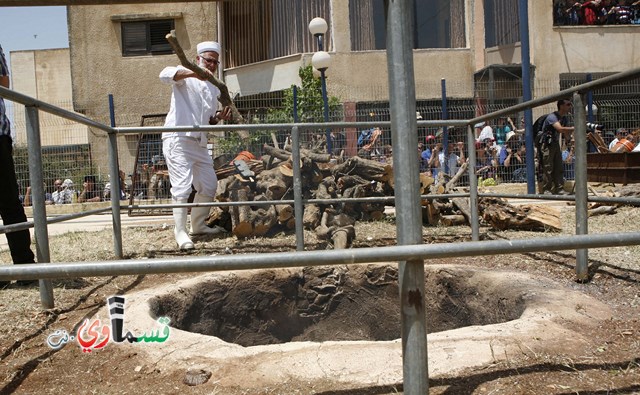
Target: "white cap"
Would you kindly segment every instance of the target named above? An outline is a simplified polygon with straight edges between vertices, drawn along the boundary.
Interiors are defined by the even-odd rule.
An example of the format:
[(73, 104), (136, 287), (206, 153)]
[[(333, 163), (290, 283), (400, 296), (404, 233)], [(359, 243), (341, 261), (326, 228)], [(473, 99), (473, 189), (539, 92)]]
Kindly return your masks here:
[(202, 42), (198, 44), (197, 45), (197, 51), (198, 55), (199, 55), (205, 52), (215, 52), (219, 54), (220, 56), (220, 52), (221, 50), (220, 45), (218, 42), (210, 41), (205, 41), (207, 42)]

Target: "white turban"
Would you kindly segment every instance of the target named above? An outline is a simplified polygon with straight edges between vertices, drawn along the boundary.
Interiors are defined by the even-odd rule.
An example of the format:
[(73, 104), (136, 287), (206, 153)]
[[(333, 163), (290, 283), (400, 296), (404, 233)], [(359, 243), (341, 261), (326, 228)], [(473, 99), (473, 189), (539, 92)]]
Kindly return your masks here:
[(202, 42), (198, 44), (197, 45), (197, 51), (198, 55), (199, 55), (205, 52), (215, 52), (219, 54), (220, 56), (220, 49), (221, 51), (220, 45), (218, 42), (210, 41), (205, 41), (207, 42)]

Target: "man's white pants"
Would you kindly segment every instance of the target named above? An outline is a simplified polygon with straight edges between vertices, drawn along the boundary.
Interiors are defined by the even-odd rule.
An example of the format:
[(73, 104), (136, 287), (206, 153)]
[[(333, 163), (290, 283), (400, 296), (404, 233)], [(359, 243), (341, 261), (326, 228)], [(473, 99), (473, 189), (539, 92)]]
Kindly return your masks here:
[(192, 184), (196, 191), (200, 194), (211, 198), (215, 197), (217, 186), (217, 178), (213, 166), (213, 162), (206, 147), (200, 146), (199, 141), (193, 138), (187, 137), (168, 137), (163, 140), (163, 153), (168, 167), (171, 185), (171, 193), (174, 199), (187, 199), (190, 195), (192, 191)]

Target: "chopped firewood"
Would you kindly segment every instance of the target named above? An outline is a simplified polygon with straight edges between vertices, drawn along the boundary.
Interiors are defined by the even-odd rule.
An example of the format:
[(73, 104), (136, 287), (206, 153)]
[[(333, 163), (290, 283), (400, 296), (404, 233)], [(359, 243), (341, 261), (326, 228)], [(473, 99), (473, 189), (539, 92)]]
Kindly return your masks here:
[[(292, 155), (291, 151), (286, 149), (281, 149), (265, 144), (263, 147), (263, 151), (267, 154), (281, 160), (289, 160)], [(301, 149), (300, 152), (301, 158), (307, 158), (315, 162), (323, 163), (327, 163), (331, 160), (331, 156), (328, 154), (317, 153), (306, 149)]]
[(443, 215), (440, 219), (443, 225), (450, 226), (459, 225), (463, 225), (468, 224), (467, 219), (462, 215)]
[[(232, 206), (230, 210), (232, 221), (232, 232), (239, 238), (245, 238), (253, 235), (253, 217), (251, 207), (248, 205), (242, 205), (240, 206)], [(238, 202), (251, 201), (249, 188), (238, 188), (230, 191), (230, 197), (231, 201)]]
[(212, 206), (209, 215), (205, 223), (210, 227), (219, 226), (229, 231), (232, 229), (231, 216), (228, 209), (226, 208), (223, 209), (222, 207)]
[(558, 208), (547, 205), (525, 205), (517, 207), (508, 204), (505, 200), (496, 198), (480, 198), (478, 204), (479, 210), (484, 220), (493, 227), (500, 230), (510, 229), (514, 230), (547, 231), (561, 231), (560, 212)]
[(344, 175), (339, 178), (336, 184), (339, 190), (343, 192), (347, 189), (359, 185), (366, 185), (371, 182), (360, 176), (356, 175)]
[(432, 201), (427, 201), (423, 206), (423, 220), (430, 225), (434, 226), (438, 225), (440, 218), (439, 210), (435, 208)]
[(609, 215), (614, 214), (617, 212), (617, 208), (614, 206), (600, 206), (598, 207), (593, 209), (589, 209), (588, 212), (588, 216), (590, 217), (600, 215)]
[(284, 204), (286, 205), (277, 205), (275, 206), (277, 214), (278, 214), (278, 222), (282, 224), (284, 224), (288, 222), (294, 215), (294, 210), (292, 206), (288, 205)]
[(393, 176), (392, 169), (390, 165), (383, 164), (372, 160), (365, 159), (358, 157), (351, 157), (341, 164), (335, 166), (332, 170), (333, 176), (340, 177), (346, 175), (356, 175), (368, 180), (372, 180), (384, 182)]
[(382, 220), (385, 216), (385, 214), (383, 210), (367, 210), (369, 211), (364, 211), (361, 213), (361, 217), (360, 219), (364, 221), (377, 221)]
[(271, 205), (272, 206), (262, 207), (257, 209), (252, 212), (253, 232), (253, 236), (263, 236), (276, 224), (278, 219), (276, 211), (275, 206)]
[(355, 237), (355, 229), (353, 225), (339, 228), (332, 232), (331, 237), (333, 243), (334, 249), (345, 249), (350, 247), (352, 242)]
[(457, 183), (460, 178), (467, 172), (468, 164), (467, 162), (464, 162), (459, 168), (455, 175), (445, 184), (445, 191), (450, 191)]
[(327, 199), (336, 198), (337, 194), (338, 187), (333, 177), (325, 177), (318, 186), (315, 195), (315, 199)]
[(420, 190), (420, 194), (422, 195), (426, 194), (429, 190), (429, 187), (435, 182), (434, 178), (424, 173), (420, 173), (420, 185), (421, 183)]
[(471, 211), (470, 207), (469, 200), (468, 198), (452, 198), (451, 200), (453, 204), (462, 214), (466, 219), (468, 223), (470, 223), (471, 215)]
[(286, 166), (282, 165), (275, 168), (268, 170), (262, 172), (256, 176), (256, 190), (261, 193), (265, 194), (269, 200), (279, 200), (289, 191), (292, 186), (292, 178), (289, 174), (289, 170), (285, 171)]
[(221, 200), (227, 198), (230, 190), (239, 187), (236, 185), (242, 182), (234, 177), (236, 176), (229, 176), (218, 180), (216, 195), (217, 200)]
[(270, 157), (280, 159), (278, 160), (284, 161), (289, 160), (291, 157), (291, 152), (275, 147), (271, 146), (267, 144), (263, 144), (263, 152)]
[[(232, 222), (232, 233), (239, 238), (246, 238), (252, 236), (260, 236), (264, 235), (277, 223), (278, 219), (275, 206), (261, 207), (254, 209), (249, 205), (244, 205), (231, 207), (230, 213)], [(230, 194), (231, 201), (249, 201), (262, 200), (262, 198), (254, 199), (251, 191), (248, 187), (233, 189)]]
[(319, 206), (315, 204), (309, 204), (304, 206), (303, 222), (303, 226), (308, 229), (315, 229), (319, 226), (321, 218), (321, 211)]
[(353, 239), (355, 238), (355, 229), (353, 225), (356, 220), (344, 214), (337, 213), (334, 209), (328, 209), (323, 213), (320, 225), (315, 230), (318, 238), (326, 240), (331, 238), (335, 249), (349, 248)]

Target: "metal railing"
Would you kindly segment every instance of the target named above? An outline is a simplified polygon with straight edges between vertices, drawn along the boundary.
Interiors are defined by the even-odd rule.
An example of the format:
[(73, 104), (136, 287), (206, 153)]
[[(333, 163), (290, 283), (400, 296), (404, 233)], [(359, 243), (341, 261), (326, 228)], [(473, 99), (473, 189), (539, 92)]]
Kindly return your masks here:
[[(411, 280), (413, 284), (423, 283), (423, 278), (412, 268), (421, 267), (424, 259), (533, 252), (553, 250), (577, 249), (576, 276), (579, 281), (587, 280), (587, 248), (636, 245), (640, 244), (640, 232), (589, 235), (587, 225), (587, 204), (588, 200), (586, 166), (586, 117), (583, 97), (586, 91), (640, 76), (640, 67), (547, 96), (468, 120), (416, 121), (414, 110), (398, 111), (398, 116), (403, 117), (402, 123), (397, 119), (390, 122), (345, 122), (305, 124), (233, 125), (191, 127), (135, 127), (119, 128), (106, 126), (80, 115), (56, 107), (13, 91), (0, 87), (0, 96), (25, 105), (29, 143), (30, 180), (33, 187), (33, 213), (38, 263), (29, 265), (11, 265), (0, 267), (0, 280), (41, 279), (41, 300), (45, 307), (53, 308), (53, 296), (49, 279), (70, 277), (160, 273), (197, 272), (264, 268), (347, 264), (395, 260), (410, 267), (401, 270), (403, 281)], [(308, 129), (385, 126), (396, 129), (395, 139), (401, 140), (417, 126), (423, 127), (466, 126), (469, 147), (476, 141), (471, 125), (477, 122), (556, 101), (572, 94), (576, 109), (575, 119), (576, 157), (576, 236), (521, 240), (479, 241), (478, 197), (477, 182), (472, 166), (469, 170), (470, 193), (459, 195), (470, 198), (472, 242), (421, 246), (418, 242), (408, 243), (415, 235), (407, 235), (409, 226), (398, 224), (399, 246), (328, 251), (315, 251), (301, 252), (304, 247), (302, 217), (302, 206), (315, 200), (303, 200), (300, 166), (300, 131)], [(210, 132), (245, 130), (291, 130), (292, 140), (295, 227), (297, 252), (208, 257), (183, 259), (169, 258), (158, 260), (123, 260), (120, 209), (142, 206), (121, 206), (119, 201), (120, 185), (113, 182), (111, 208), (59, 217), (56, 222), (108, 210), (112, 212), (114, 252), (119, 261), (50, 264), (47, 224), (55, 221), (46, 218), (41, 164), (38, 160), (40, 149), (38, 111), (45, 111), (107, 132), (109, 136), (109, 166), (111, 179), (118, 179), (117, 152), (116, 138), (118, 134), (156, 133), (166, 131), (185, 132), (195, 130)], [(417, 161), (403, 161), (401, 149), (397, 159), (394, 155), (395, 185), (417, 185)], [(395, 198), (399, 222), (405, 221), (403, 211), (420, 204), (417, 194), (396, 192)], [(425, 351), (405, 361), (405, 378), (417, 374), (406, 369), (423, 369), (416, 367), (425, 362), (414, 361), (426, 356), (426, 336), (410, 343)], [(0, 227), (0, 233), (31, 227), (31, 223)], [(640, 199), (623, 198), (621, 202), (640, 205)], [(524, 198), (562, 198), (536, 195), (513, 195)], [(469, 161), (475, 163), (475, 152), (470, 150)], [(405, 152), (409, 151), (407, 142), (399, 142)], [(166, 207), (197, 206), (198, 205), (166, 205)], [(406, 390), (417, 386), (405, 382)], [(247, 204), (243, 202), (232, 202), (225, 205)], [(202, 206), (223, 205), (220, 203), (202, 204)], [(437, 198), (435, 194), (425, 198)], [(403, 327), (407, 324), (403, 316)]]
[[(0, 87), (0, 95), (8, 99), (25, 105), (29, 146), (31, 182), (33, 186), (33, 222), (0, 227), (0, 234), (34, 227), (36, 241), (38, 262), (49, 262), (47, 223), (54, 223), (111, 210), (113, 218), (114, 254), (119, 259), (123, 257), (122, 248), (120, 210), (135, 208), (164, 208), (183, 206), (230, 206), (247, 204), (243, 202), (173, 205), (120, 205), (118, 183), (113, 183), (112, 203), (111, 208), (94, 210), (61, 216), (47, 220), (42, 191), (37, 188), (43, 184), (41, 170), (38, 160), (40, 149), (39, 138), (38, 111), (44, 111), (107, 132), (110, 140), (109, 150), (110, 176), (117, 180), (117, 145), (115, 141), (118, 134), (158, 133), (168, 131), (188, 132), (195, 129), (205, 132), (238, 131), (291, 130), (292, 141), (294, 200), (250, 202), (255, 205), (294, 204), (296, 247), (298, 251), (304, 250), (304, 241), (302, 219), (302, 208), (305, 204), (318, 203), (325, 204), (349, 200), (355, 202), (382, 202), (397, 199), (393, 197), (380, 197), (353, 199), (342, 198), (332, 199), (302, 199), (301, 178), (299, 165), (300, 153), (299, 138), (301, 131), (328, 127), (326, 123), (229, 125), (190, 127), (110, 127), (75, 113), (57, 107), (22, 94)], [(418, 127), (468, 127), (468, 145), (474, 145), (475, 137), (470, 125), (507, 114), (550, 103), (573, 94), (574, 102), (581, 102), (581, 93), (639, 77), (640, 69), (633, 69), (564, 90), (557, 93), (506, 108), (468, 120), (417, 121)], [(576, 188), (575, 199), (577, 206), (576, 226), (577, 234), (587, 234), (587, 216), (586, 205), (588, 201), (603, 201), (639, 205), (640, 199), (589, 197), (586, 190), (586, 120), (582, 105), (576, 105), (576, 134)], [(479, 225), (477, 202), (480, 195), (477, 190), (477, 181), (471, 166), (468, 174), (471, 186), (469, 194), (446, 195), (448, 197), (470, 197), (472, 240), (479, 241)], [(11, 268), (11, 276), (4, 272), (10, 268), (0, 268), (0, 279), (32, 278), (31, 270), (37, 270), (33, 265)], [(332, 128), (358, 127), (363, 128), (376, 126), (391, 127), (391, 121), (379, 122), (334, 122), (327, 124)], [(481, 196), (539, 199), (572, 200), (571, 197), (546, 196), (534, 194), (516, 195), (486, 194)], [(576, 270), (578, 280), (585, 280), (587, 272), (586, 256), (578, 259)], [(52, 307), (53, 302), (47, 291), (42, 297), (44, 306)], [(475, 150), (469, 150), (469, 162), (475, 163)], [(445, 195), (423, 195), (423, 199), (437, 199)], [(402, 177), (407, 171), (397, 171), (396, 176)], [(411, 182), (415, 180), (406, 179), (395, 182)], [(413, 165), (407, 162), (406, 166)]]

